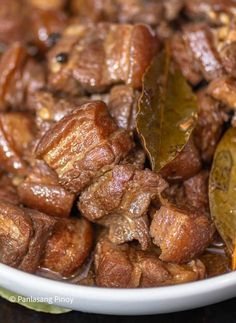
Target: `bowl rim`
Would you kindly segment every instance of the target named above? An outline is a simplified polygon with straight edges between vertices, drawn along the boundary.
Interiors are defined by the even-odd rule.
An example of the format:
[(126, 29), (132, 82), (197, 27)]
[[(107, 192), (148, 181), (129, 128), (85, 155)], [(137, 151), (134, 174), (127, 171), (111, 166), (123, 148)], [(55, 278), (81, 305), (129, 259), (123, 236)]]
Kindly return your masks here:
[[(176, 285), (144, 288), (112, 288), (92, 286), (86, 286), (78, 285), (62, 281), (58, 281), (28, 273), (22, 271), (0, 263), (0, 286), (14, 292), (13, 284), (26, 287), (25, 290), (31, 290), (34, 285), (36, 290), (37, 290), (44, 294), (52, 293), (56, 295), (64, 294), (64, 295), (77, 297), (82, 297), (89, 300), (91, 298), (96, 299), (97, 297), (101, 301), (118, 301), (123, 297), (128, 302), (143, 301), (145, 296), (145, 301), (151, 301), (157, 297), (160, 297), (160, 293), (163, 299), (175, 299), (184, 293), (184, 297), (190, 297), (194, 295), (212, 292), (230, 287), (234, 284), (236, 284), (236, 271), (227, 273), (217, 276), (193, 282), (185, 283)], [(24, 295), (25, 291), (22, 289), (22, 296), (28, 296), (30, 295)]]

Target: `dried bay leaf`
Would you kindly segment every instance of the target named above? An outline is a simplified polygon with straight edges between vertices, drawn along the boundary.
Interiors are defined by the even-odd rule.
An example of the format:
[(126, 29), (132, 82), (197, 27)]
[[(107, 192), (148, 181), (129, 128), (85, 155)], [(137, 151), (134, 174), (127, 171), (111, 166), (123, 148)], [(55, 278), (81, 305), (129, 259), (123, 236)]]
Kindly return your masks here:
[(224, 135), (217, 147), (214, 158), (209, 180), (209, 198), (211, 214), (213, 220), (219, 233), (224, 241), (230, 254), (232, 257), (232, 265), (233, 269), (236, 269), (236, 200), (236, 128), (230, 128)]
[(141, 138), (143, 145), (149, 156), (151, 164), (153, 170), (158, 171), (174, 159), (177, 155), (185, 146), (193, 130), (197, 120), (197, 100), (192, 90), (178, 68), (173, 68), (173, 63), (171, 60), (170, 50), (167, 45), (165, 50), (155, 58), (146, 72), (143, 78), (143, 82), (142, 93), (139, 102), (139, 109), (137, 117), (137, 130)]

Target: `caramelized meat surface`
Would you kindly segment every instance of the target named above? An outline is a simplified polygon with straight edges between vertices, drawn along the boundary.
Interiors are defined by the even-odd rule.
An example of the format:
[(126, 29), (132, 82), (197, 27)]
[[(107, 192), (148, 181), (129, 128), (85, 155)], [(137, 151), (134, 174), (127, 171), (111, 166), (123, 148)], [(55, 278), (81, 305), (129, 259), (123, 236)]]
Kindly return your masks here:
[(43, 161), (37, 161), (33, 168), (28, 174), (27, 178), (18, 186), (18, 192), (20, 200), (23, 204), (31, 208), (36, 209), (47, 214), (52, 216), (63, 217), (68, 217), (71, 211), (74, 199), (74, 195), (66, 190), (59, 184), (57, 176)]
[(212, 81), (209, 85), (207, 91), (210, 96), (216, 100), (219, 101), (225, 105), (234, 109), (236, 109), (236, 93), (235, 95), (236, 87), (236, 81), (232, 78), (225, 76), (227, 77), (218, 78)]
[(198, 210), (204, 211), (208, 213), (209, 212), (209, 208), (208, 187), (208, 182), (209, 172), (205, 170), (202, 170), (201, 172), (187, 180), (183, 183), (186, 198), (188, 202), (189, 203), (187, 204), (192, 206)]
[(186, 41), (189, 47), (192, 52), (194, 58), (199, 64), (202, 73), (205, 79), (209, 81), (223, 75), (224, 71), (222, 63), (219, 54), (216, 49), (214, 45), (213, 36), (208, 26), (203, 24), (188, 25), (184, 28), (184, 32), (183, 34)]
[(202, 156), (203, 161), (211, 161), (216, 148), (218, 142), (222, 133), (222, 128), (224, 123), (227, 119), (227, 117), (223, 111), (221, 110), (219, 102), (218, 102), (207, 95), (205, 90), (201, 90), (203, 91), (198, 92), (197, 99), (198, 97), (198, 122), (196, 127), (194, 133), (195, 142), (201, 153), (201, 158)]
[(41, 261), (41, 267), (48, 269), (59, 274), (63, 277), (68, 277), (75, 273), (84, 262), (89, 255), (93, 242), (93, 231), (91, 225), (87, 220), (81, 219), (72, 218), (70, 219), (58, 219), (55, 226), (54, 231), (51, 237), (47, 242), (44, 254)]
[(163, 206), (155, 213), (151, 224), (150, 231), (154, 243), (161, 248), (162, 252), (160, 256), (160, 260), (180, 263), (189, 261), (203, 252), (206, 247), (210, 244), (214, 231), (214, 227), (208, 218), (204, 215), (199, 214), (197, 209), (190, 210), (180, 209), (170, 205), (168, 206)]
[(25, 213), (31, 218), (34, 232), (32, 238), (29, 243), (27, 253), (21, 262), (18, 268), (24, 271), (30, 272), (34, 273), (37, 269), (40, 263), (42, 255), (44, 254), (47, 242), (51, 235), (55, 224), (55, 220), (51, 218), (46, 215), (35, 210), (25, 209)]
[(49, 85), (52, 89), (69, 92), (71, 94), (78, 94), (82, 89), (94, 92), (103, 91), (111, 85), (122, 82), (131, 85), (135, 88), (140, 88), (142, 75), (150, 63), (157, 48), (158, 42), (148, 27), (144, 25), (124, 25), (100, 23), (96, 25), (86, 24), (69, 26), (64, 32), (62, 37), (48, 55), (49, 81)]
[(53, 10), (35, 9), (31, 11), (31, 15), (30, 19), (31, 19), (33, 39), (35, 44), (36, 44), (41, 52), (44, 52), (51, 48), (57, 41), (60, 37), (60, 35), (63, 31), (66, 26), (67, 18), (66, 14), (62, 11), (58, 10)]
[(27, 173), (27, 165), (24, 159), (28, 146), (33, 139), (33, 130), (32, 125), (34, 121), (32, 117), (26, 114), (15, 112), (9, 113), (1, 113), (0, 116), (0, 166), (3, 170), (8, 171), (12, 173), (21, 175)]
[(26, 17), (24, 7), (23, 0), (1, 0), (0, 21), (0, 42), (5, 46), (10, 44), (15, 41), (20, 41), (24, 40), (27, 30), (25, 27), (25, 23)]
[(112, 171), (108, 172), (81, 194), (78, 206), (83, 216), (92, 221), (102, 223), (110, 228), (109, 236), (112, 241), (118, 244), (135, 239), (139, 241), (143, 249), (147, 249), (150, 241), (148, 229), (148, 223), (147, 214), (152, 201), (159, 201), (159, 195), (167, 186), (165, 182), (161, 177), (147, 169), (143, 170), (139, 170), (133, 165), (123, 165), (115, 166)]
[(20, 200), (18, 194), (17, 195), (17, 190), (15, 186), (13, 184), (14, 179), (12, 179), (8, 176), (4, 174), (2, 174), (0, 178), (0, 200), (2, 200), (11, 203), (15, 205), (19, 205), (20, 204)]
[(119, 127), (128, 130), (134, 130), (136, 126), (137, 103), (139, 95), (139, 93), (134, 91), (131, 86), (123, 85), (118, 85), (113, 87), (110, 93), (109, 98), (108, 108), (109, 112), (116, 122)]
[(25, 46), (18, 42), (14, 42), (9, 48), (3, 55), (0, 61), (0, 110), (3, 111), (8, 109), (12, 107), (18, 110), (22, 110), (25, 108), (23, 106), (27, 104), (27, 100), (31, 93), (40, 88), (44, 86), (45, 82), (45, 72), (43, 63), (40, 65), (30, 58), (26, 50)]
[(171, 39), (171, 43), (170, 41), (171, 47), (172, 55), (174, 59), (178, 65), (186, 79), (192, 84), (195, 85), (199, 83), (202, 79), (202, 75), (200, 67), (200, 63), (194, 59), (194, 56), (188, 43), (182, 33), (175, 33)]
[(30, 272), (34, 272), (36, 271), (47, 240), (52, 231), (55, 221), (44, 214), (33, 210), (20, 208), (8, 202), (1, 200), (0, 203), (0, 242), (1, 248), (0, 257), (0, 261), (5, 264)]
[(165, 189), (167, 185), (161, 177), (155, 173), (147, 169), (143, 170), (139, 170), (133, 165), (126, 164), (128, 165), (122, 165), (116, 166), (110, 171), (106, 173), (97, 181), (81, 194), (79, 205), (80, 210), (84, 216), (86, 216), (89, 220), (96, 221), (111, 213), (123, 213), (130, 217), (139, 217), (146, 213), (152, 200), (158, 200), (159, 194)]
[(193, 176), (200, 171), (202, 164), (201, 165), (201, 160), (199, 152), (192, 138), (192, 136), (182, 151), (177, 155), (175, 159), (162, 168), (160, 172), (163, 177), (169, 181), (180, 181), (185, 180)]
[(125, 244), (121, 246), (114, 245), (106, 238), (102, 238), (97, 244), (95, 254), (95, 261), (96, 283), (98, 286), (107, 287), (125, 288), (140, 287), (150, 287), (168, 285), (193, 281), (204, 278), (205, 272), (205, 268), (203, 264), (200, 260), (196, 260), (184, 265), (165, 263), (158, 259), (158, 254), (154, 252), (145, 252), (137, 250)]
[(128, 133), (118, 128), (109, 115), (105, 104), (101, 102), (95, 101), (83, 105), (61, 120), (45, 134), (39, 143), (36, 154), (40, 158), (44, 159), (49, 166), (57, 172), (61, 184), (69, 191), (75, 193), (79, 193), (95, 179), (100, 176), (106, 171), (111, 168), (127, 155), (133, 146), (133, 143)]

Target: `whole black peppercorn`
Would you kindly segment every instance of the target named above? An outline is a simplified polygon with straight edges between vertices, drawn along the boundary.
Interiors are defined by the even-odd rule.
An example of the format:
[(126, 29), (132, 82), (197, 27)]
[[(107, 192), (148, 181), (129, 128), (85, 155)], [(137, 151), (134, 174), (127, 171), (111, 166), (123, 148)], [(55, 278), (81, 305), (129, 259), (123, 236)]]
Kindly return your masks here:
[(68, 54), (66, 53), (60, 53), (56, 55), (56, 59), (58, 63), (66, 63), (68, 60)]

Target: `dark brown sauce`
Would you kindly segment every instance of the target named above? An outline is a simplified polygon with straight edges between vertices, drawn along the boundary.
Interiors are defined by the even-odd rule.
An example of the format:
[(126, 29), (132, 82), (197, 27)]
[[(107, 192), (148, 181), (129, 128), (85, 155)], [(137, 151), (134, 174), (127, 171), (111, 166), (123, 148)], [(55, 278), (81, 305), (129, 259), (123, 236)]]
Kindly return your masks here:
[(71, 276), (69, 277), (64, 277), (57, 273), (45, 268), (40, 267), (36, 273), (36, 274), (43, 277), (54, 280), (67, 282), (67, 283), (83, 285), (94, 285), (94, 278), (93, 267), (92, 269), (94, 255), (91, 255), (81, 268), (80, 266), (78, 271)]

